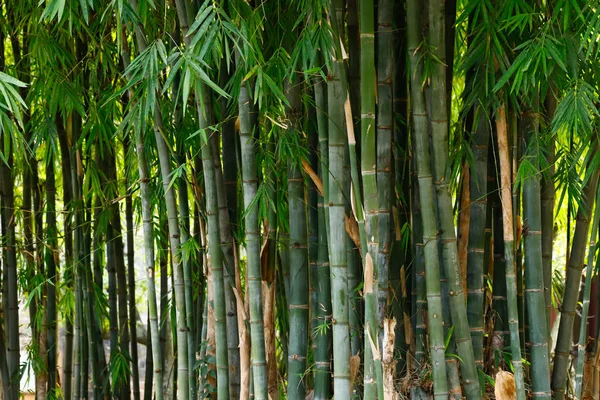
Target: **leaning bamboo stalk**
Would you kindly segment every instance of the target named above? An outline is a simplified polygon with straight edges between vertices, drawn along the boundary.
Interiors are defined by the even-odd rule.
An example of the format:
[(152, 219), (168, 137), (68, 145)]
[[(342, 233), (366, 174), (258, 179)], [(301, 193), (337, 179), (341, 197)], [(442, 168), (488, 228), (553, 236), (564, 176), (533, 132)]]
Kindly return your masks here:
[(514, 252), (515, 246), (514, 239), (511, 173), (506, 114), (504, 104), (497, 110), (496, 125), (499, 159), (500, 163), (501, 197), (503, 224), (504, 252), (506, 267), (506, 282), (508, 317), (508, 323), (510, 331), (510, 339), (512, 359), (517, 398), (519, 400), (525, 400), (524, 376), (522, 362), (519, 333), (519, 316), (517, 298), (516, 268)]
[(424, 94), (421, 89), (423, 74), (420, 45), (423, 40), (421, 26), (422, 13), (420, 0), (407, 0), (407, 20), (414, 22), (408, 25), (407, 37), (411, 68), (411, 89), (412, 121), (417, 168), (420, 206), (422, 221), (425, 264), (425, 283), (427, 296), (429, 340), (434, 389), (434, 398), (440, 400), (448, 398), (442, 319), (442, 308), (440, 290), (439, 270), (438, 241), (433, 200), (433, 185), (431, 173), (427, 116)]
[(592, 226), (590, 233), (590, 240), (588, 250), (588, 259), (584, 290), (581, 313), (581, 324), (578, 345), (578, 354), (577, 358), (575, 382), (574, 394), (576, 399), (580, 399), (582, 394), (583, 382), (584, 360), (586, 351), (587, 337), (588, 314), (589, 310), (594, 262), (594, 256), (596, 252), (596, 241), (598, 234), (598, 228), (600, 217), (600, 211), (597, 204), (600, 197), (600, 191), (596, 193), (596, 206)]
[(444, 268), (448, 282), (450, 308), (453, 324), (458, 353), (461, 360), (461, 375), (465, 394), (468, 399), (481, 398), (479, 376), (475, 362), (464, 299), (460, 267), (458, 261), (456, 235), (454, 227), (454, 216), (449, 182), (446, 176), (449, 163), (449, 135), (447, 75), (445, 62), (446, 58), (444, 0), (430, 0), (429, 5), (429, 40), (433, 48), (434, 55), (440, 60), (433, 68), (430, 87), (431, 87), (431, 113), (430, 118), (432, 135), (433, 175), (439, 212), (439, 225), (441, 229), (442, 255)]
[[(148, 296), (148, 311), (150, 326), (150, 332), (152, 339), (152, 354), (154, 369), (154, 392), (157, 400), (163, 400), (163, 361), (159, 328), (157, 301), (155, 282), (154, 278), (155, 274), (154, 233), (151, 190), (149, 184), (150, 179), (144, 141), (144, 134), (140, 129), (134, 133), (135, 138), (134, 140), (136, 149), (142, 211), (142, 218), (144, 245), (144, 258), (146, 270)], [(124, 49), (122, 56), (123, 62), (127, 68), (129, 53)]]
[[(565, 286), (559, 330), (555, 349), (554, 366), (552, 377), (552, 388), (555, 399), (562, 400), (565, 396), (567, 376), (570, 363), (570, 353), (576, 309), (579, 298), (580, 287), (582, 271), (584, 266), (585, 250), (591, 219), (594, 200), (600, 172), (595, 166), (592, 159), (597, 152), (596, 143), (595, 148), (591, 149), (592, 154), (588, 166), (590, 174), (583, 190), (583, 201), (578, 210), (571, 254), (568, 261)], [(593, 172), (590, 168), (594, 168)]]

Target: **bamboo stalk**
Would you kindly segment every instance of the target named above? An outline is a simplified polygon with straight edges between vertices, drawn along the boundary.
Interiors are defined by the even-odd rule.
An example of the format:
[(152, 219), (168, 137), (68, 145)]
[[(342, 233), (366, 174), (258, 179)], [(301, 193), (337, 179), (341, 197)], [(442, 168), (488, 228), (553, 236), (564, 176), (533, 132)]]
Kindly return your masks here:
[(519, 320), (517, 296), (516, 267), (514, 253), (514, 238), (511, 173), (505, 105), (503, 105), (497, 110), (496, 125), (500, 166), (500, 182), (503, 225), (504, 245), (504, 252), (506, 267), (505, 273), (506, 277), (508, 320), (511, 350), (517, 399), (522, 400), (526, 399), (519, 333)]
[[(149, 173), (144, 141), (144, 133), (139, 130), (135, 134), (135, 145), (139, 178), (141, 204), (142, 206), (142, 219), (144, 243), (144, 258), (146, 270), (146, 276), (148, 295), (148, 317), (150, 325), (150, 332), (152, 339), (152, 356), (154, 368), (154, 395), (157, 400), (163, 400), (163, 382), (164, 360), (161, 349), (162, 343), (159, 328), (156, 290), (154, 278), (155, 274), (155, 264), (153, 222), (151, 195), (149, 184)], [(127, 68), (129, 53), (124, 50), (122, 56), (123, 62)], [(150, 390), (146, 386), (145, 390)]]
[[(288, 354), (288, 376), (287, 399), (304, 400), (306, 393), (306, 383), (303, 377), (306, 370), (308, 329), (308, 263), (306, 205), (305, 200), (305, 187), (300, 164), (289, 159), (288, 164), (288, 197), (290, 244), (289, 243), (290, 259), (290, 286), (289, 300), (288, 304), (290, 327)], [(290, 106), (286, 113), (290, 123), (287, 135), (297, 135), (299, 130), (298, 121), (302, 110), (299, 82), (290, 82), (286, 95)]]
[(408, 32), (407, 37), (411, 68), (411, 87), (412, 123), (414, 135), (418, 185), (423, 234), (423, 246), (426, 272), (425, 281), (427, 297), (429, 342), (433, 375), (434, 393), (434, 399), (448, 399), (448, 391), (444, 350), (444, 339), (442, 321), (442, 309), (440, 289), (438, 245), (438, 240), (433, 199), (433, 183), (431, 173), (431, 156), (429, 150), (429, 141), (427, 125), (427, 116), (424, 95), (420, 87), (423, 75), (423, 66), (421, 62), (421, 52), (419, 48), (423, 38), (421, 28), (422, 13), (420, 1), (416, 0), (408, 0), (407, 5), (407, 20), (414, 22), (408, 25)]
[(430, 117), (432, 133), (433, 174), (440, 220), (443, 264), (448, 282), (450, 308), (458, 354), (461, 360), (461, 375), (466, 397), (475, 399), (481, 396), (478, 373), (475, 362), (464, 299), (462, 281), (458, 261), (456, 236), (454, 228), (454, 220), (449, 182), (446, 176), (449, 163), (448, 159), (449, 155), (448, 143), (449, 137), (447, 75), (445, 62), (446, 58), (444, 2), (431, 0), (429, 4), (429, 40), (433, 48), (433, 53), (439, 60), (433, 68), (431, 83), (431, 113)]
[(490, 135), (483, 108), (477, 108), (475, 114), (476, 128), (472, 138), (472, 148), (474, 163), (471, 167), (470, 179), (468, 183), (470, 187), (470, 212), (466, 283), (467, 289), (467, 314), (473, 346), (475, 361), (478, 368), (483, 368), (484, 362), (484, 339), (485, 327), (484, 314), (485, 292), (484, 270), (485, 260), (485, 237), (486, 219), (488, 204), (487, 188), (488, 162), (488, 147)]
[[(547, 399), (551, 397), (549, 377), (550, 372), (547, 345), (546, 318), (544, 308), (543, 280), (541, 246), (541, 216), (540, 183), (538, 174), (525, 177), (523, 184), (523, 218), (528, 224), (524, 238), (525, 264), (525, 297), (527, 313), (531, 360), (532, 391), (534, 399)], [(534, 167), (538, 167), (539, 150), (537, 146), (538, 123), (535, 115), (525, 115), (522, 124), (524, 144), (528, 149), (527, 156)], [(534, 100), (534, 111), (536, 106), (537, 100)]]
[(315, 387), (314, 391), (316, 400), (324, 400), (330, 398), (331, 367), (330, 362), (332, 351), (332, 334), (330, 329), (332, 308), (331, 301), (331, 290), (329, 252), (329, 170), (328, 154), (327, 107), (325, 84), (322, 79), (318, 79), (314, 85), (320, 160), (317, 171), (323, 185), (323, 195), (317, 194), (318, 232), (317, 277), (317, 299), (319, 306), (317, 310), (318, 331), (313, 332), (316, 347), (315, 352)]
[[(588, 250), (587, 270), (586, 273), (581, 313), (581, 324), (578, 345), (578, 350), (575, 381), (574, 395), (576, 399), (580, 399), (582, 394), (584, 369), (584, 363), (588, 334), (587, 335), (588, 316), (590, 301), (594, 261), (594, 256), (596, 252), (596, 240), (598, 236), (598, 227), (600, 219), (600, 214), (597, 203), (600, 198), (600, 191), (597, 190), (596, 197), (596, 206), (594, 212), (593, 222), (590, 232), (590, 240)], [(591, 213), (593, 206), (590, 206)]]
[[(338, 232), (345, 232), (345, 212), (346, 200), (344, 196), (345, 188), (349, 186), (345, 174), (345, 162), (346, 140), (342, 130), (345, 124), (343, 99), (347, 98), (347, 93), (344, 89), (343, 78), (343, 70), (344, 66), (341, 52), (336, 43), (333, 52), (333, 58), (328, 73), (327, 96), (329, 120), (328, 129), (329, 136), (328, 145), (329, 176), (328, 181), (329, 200), (328, 205), (329, 229), (329, 250), (332, 314), (333, 356), (333, 396), (350, 400), (352, 391), (350, 384), (350, 357), (351, 353), (350, 342), (349, 315), (349, 293), (346, 244), (345, 237)], [(329, 0), (331, 30), (334, 32), (334, 41), (340, 40), (338, 18), (342, 15), (341, 0)]]
[(251, 205), (258, 190), (258, 182), (255, 149), (254, 128), (250, 114), (251, 106), (247, 84), (243, 84), (240, 90), (238, 101), (240, 124), (240, 138), (242, 161), (243, 196), (245, 215), (245, 229), (247, 260), (247, 276), (248, 282), (247, 290), (250, 300), (250, 327), (252, 354), (252, 370), (255, 398), (262, 400), (268, 398), (268, 380), (266, 368), (266, 362), (263, 319), (262, 310), (262, 278), (260, 262), (260, 248), (261, 244), (258, 217), (258, 207)]
[[(361, 173), (362, 179), (363, 205), (356, 204), (356, 208), (364, 207), (365, 211), (364, 228), (368, 245), (368, 251), (373, 263), (373, 276), (367, 276), (367, 270), (365, 266), (365, 279), (372, 280), (372, 293), (365, 290), (364, 381), (364, 399), (375, 399), (377, 388), (375, 377), (374, 361), (370, 341), (374, 341), (376, 345), (374, 351), (378, 352), (379, 334), (379, 325), (383, 323), (384, 306), (387, 306), (387, 299), (380, 299), (378, 294), (380, 266), (379, 251), (379, 201), (377, 169), (377, 157), (375, 109), (376, 97), (374, 84), (377, 80), (375, 67), (374, 6), (373, 0), (360, 0), (359, 8), (360, 16), (359, 20), (361, 53), (360, 54), (361, 143)], [(367, 296), (373, 296), (379, 300), (379, 316), (371, 315), (374, 311)], [(353, 189), (356, 197), (360, 199), (360, 188), (354, 184)], [(356, 144), (349, 140), (351, 158), (354, 151), (352, 147)], [(361, 218), (357, 214), (357, 220), (361, 222)], [(376, 321), (373, 327), (372, 321)]]
[(583, 189), (583, 201), (577, 212), (575, 231), (573, 237), (571, 252), (567, 266), (565, 288), (563, 298), (560, 323), (555, 350), (554, 363), (552, 378), (552, 388), (555, 399), (562, 400), (565, 396), (567, 377), (570, 361), (570, 354), (576, 309), (579, 298), (582, 271), (584, 266), (585, 250), (591, 219), (594, 200), (600, 172), (595, 166), (591, 159), (597, 152), (597, 145), (594, 144), (588, 166), (589, 177)]

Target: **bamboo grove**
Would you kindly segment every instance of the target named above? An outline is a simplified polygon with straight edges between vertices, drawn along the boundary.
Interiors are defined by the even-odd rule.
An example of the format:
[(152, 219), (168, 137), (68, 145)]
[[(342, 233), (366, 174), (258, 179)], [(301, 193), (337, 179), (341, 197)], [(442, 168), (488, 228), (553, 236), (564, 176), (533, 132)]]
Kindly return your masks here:
[(328, 399), (479, 398), (592, 399), (600, 397), (600, 290), (596, 255), (600, 221), (599, 61), (600, 5), (596, 0), (132, 0), (26, 1), (0, 1), (0, 180), (1, 282), (0, 377), (3, 399), (14, 400), (31, 391), (37, 399)]

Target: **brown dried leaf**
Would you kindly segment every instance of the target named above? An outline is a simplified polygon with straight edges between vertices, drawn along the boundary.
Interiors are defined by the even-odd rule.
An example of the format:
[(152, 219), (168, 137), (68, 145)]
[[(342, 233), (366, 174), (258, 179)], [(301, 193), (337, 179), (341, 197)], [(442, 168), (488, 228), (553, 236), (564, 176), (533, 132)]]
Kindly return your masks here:
[(360, 368), (360, 357), (359, 355), (355, 355), (350, 357), (350, 385), (351, 391), (354, 386), (354, 383)]
[(367, 253), (365, 258), (364, 275), (364, 290), (365, 294), (373, 294), (373, 260), (370, 253)]
[(345, 228), (347, 233), (350, 237), (355, 245), (359, 250), (360, 253), (362, 251), (361, 246), (360, 235), (357, 221), (353, 218), (351, 218), (346, 215), (345, 218)]
[(323, 184), (322, 181), (318, 175), (311, 166), (306, 159), (302, 159), (302, 166), (304, 170), (309, 176), (315, 185), (316, 189), (322, 197), (324, 194)]
[(500, 370), (497, 374), (495, 380), (495, 396), (496, 400), (512, 400), (516, 399), (516, 390), (514, 378), (513, 374), (509, 372)]

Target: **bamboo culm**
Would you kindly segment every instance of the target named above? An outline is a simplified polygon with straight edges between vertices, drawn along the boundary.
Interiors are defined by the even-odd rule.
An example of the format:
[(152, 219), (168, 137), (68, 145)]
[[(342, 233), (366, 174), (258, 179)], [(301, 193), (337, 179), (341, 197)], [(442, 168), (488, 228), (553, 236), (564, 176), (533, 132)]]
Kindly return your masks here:
[(437, 229), (435, 219), (435, 208), (433, 202), (434, 197), (431, 170), (427, 121), (427, 114), (424, 95), (421, 89), (423, 70), (419, 46), (423, 39), (420, 22), (422, 18), (421, 2), (417, 0), (407, 0), (407, 20), (415, 22), (409, 25), (407, 31), (408, 49), (410, 56), (411, 71), (410, 90), (412, 102), (412, 112), (411, 119), (414, 135), (416, 163), (423, 237), (423, 248), (425, 264), (425, 281), (428, 313), (427, 313), (430, 351), (433, 376), (433, 384), (434, 398), (440, 400), (448, 398), (448, 390), (446, 373), (444, 337), (442, 322), (442, 309), (440, 289), (438, 243)]

